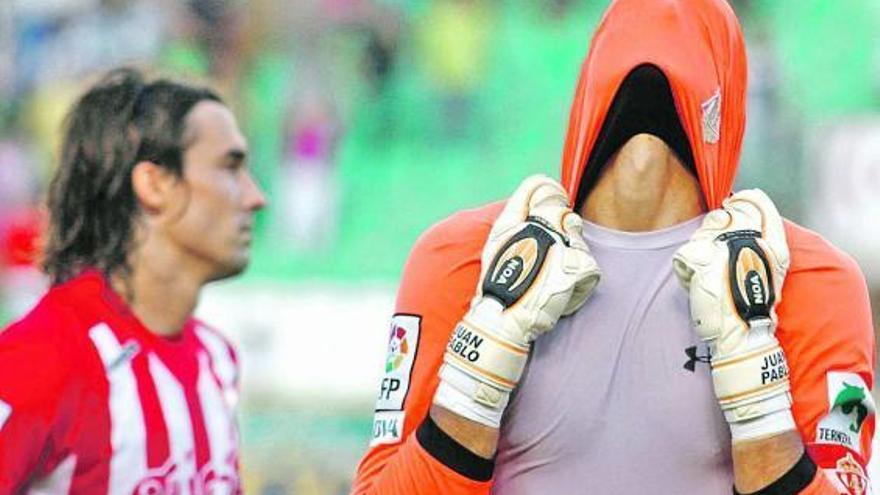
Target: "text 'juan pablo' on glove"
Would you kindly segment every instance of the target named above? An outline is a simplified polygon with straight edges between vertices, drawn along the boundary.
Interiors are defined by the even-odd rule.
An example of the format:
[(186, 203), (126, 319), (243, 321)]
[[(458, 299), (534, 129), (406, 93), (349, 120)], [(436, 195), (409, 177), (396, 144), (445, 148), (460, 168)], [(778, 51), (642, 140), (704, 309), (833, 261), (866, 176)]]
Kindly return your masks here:
[(448, 344), (440, 374), (441, 381), (434, 399), (435, 403), (461, 416), (491, 427), (498, 427), (510, 393), (519, 382), (534, 339), (553, 328), (560, 317), (571, 314), (583, 305), (599, 281), (600, 272), (582, 237), (582, 219), (569, 208), (567, 194), (557, 182), (545, 176), (532, 176), (523, 182), (508, 201), (491, 229), (481, 257), (481, 275), (469, 310), (455, 328)]
[(709, 212), (692, 239), (678, 250), (673, 259), (674, 272), (689, 293), (691, 316), (699, 338), (709, 345), (714, 389), (720, 405), (729, 424), (734, 442), (771, 436), (795, 428), (791, 410), (787, 361), (775, 335), (777, 324), (776, 307), (780, 300), (783, 283), (789, 267), (789, 255), (782, 219), (773, 203), (762, 191), (755, 189), (738, 192), (723, 202), (722, 208)]

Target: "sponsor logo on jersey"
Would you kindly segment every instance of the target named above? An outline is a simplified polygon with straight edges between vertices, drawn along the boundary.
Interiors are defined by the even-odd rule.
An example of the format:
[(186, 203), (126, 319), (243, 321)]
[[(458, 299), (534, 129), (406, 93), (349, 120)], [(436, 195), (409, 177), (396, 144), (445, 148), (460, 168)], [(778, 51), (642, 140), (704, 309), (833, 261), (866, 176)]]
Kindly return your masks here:
[(823, 444), (834, 444), (841, 445), (861, 454), (861, 433), (865, 422), (872, 418), (875, 412), (875, 406), (869, 389), (858, 374), (846, 372), (829, 372), (826, 376), (828, 391), (828, 414), (820, 420), (816, 432), (816, 442)]
[(837, 461), (835, 472), (836, 477), (847, 491), (846, 493), (850, 495), (864, 495), (868, 493), (869, 481), (861, 465), (856, 461), (851, 453), (847, 453), (846, 456)]
[(412, 369), (418, 345), (420, 329), (420, 316), (398, 314), (392, 318), (385, 364), (385, 372), (380, 384), (380, 388), (375, 409), (381, 411), (402, 410), (409, 388)]
[(4, 401), (0, 400), (0, 429), (2, 429), (12, 412), (11, 406)]
[(684, 365), (684, 369), (693, 372), (695, 372), (696, 363), (704, 363), (710, 366), (711, 362), (711, 353), (707, 345), (701, 345), (700, 347), (696, 346), (691, 346), (683, 350), (688, 358)]
[(374, 419), (370, 446), (396, 443), (402, 440), (404, 427), (405, 415), (405, 411), (382, 411), (376, 413)]
[(219, 468), (210, 462), (201, 467), (198, 473), (194, 473), (191, 478), (187, 479), (183, 476), (183, 471), (178, 464), (169, 459), (162, 466), (150, 469), (133, 490), (133, 495), (158, 495), (192, 493), (196, 495), (219, 494), (223, 493), (227, 494), (240, 493), (241, 483), (234, 464), (231, 464), (225, 468)]

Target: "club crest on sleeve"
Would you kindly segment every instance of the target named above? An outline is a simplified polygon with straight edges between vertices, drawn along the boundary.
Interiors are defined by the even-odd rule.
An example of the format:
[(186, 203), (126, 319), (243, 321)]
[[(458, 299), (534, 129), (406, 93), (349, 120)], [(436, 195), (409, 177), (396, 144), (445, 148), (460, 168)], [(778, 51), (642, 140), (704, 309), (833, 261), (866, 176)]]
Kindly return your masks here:
[(851, 453), (847, 453), (846, 456), (837, 461), (835, 472), (836, 477), (847, 491), (846, 493), (850, 495), (864, 495), (869, 493), (869, 482), (865, 472), (861, 465), (855, 460)]
[(375, 409), (377, 411), (399, 411), (403, 409), (404, 402), (409, 390), (411, 375), (419, 340), (420, 328), (420, 316), (398, 314), (392, 318), (390, 327), (388, 345), (384, 369), (384, 374), (381, 381)]
[(858, 374), (846, 372), (829, 372), (826, 376), (828, 391), (828, 414), (819, 422), (816, 432), (816, 442), (822, 444), (835, 444), (843, 446), (862, 455), (861, 442), (861, 433), (865, 422), (873, 418), (875, 411), (875, 406), (870, 390)]

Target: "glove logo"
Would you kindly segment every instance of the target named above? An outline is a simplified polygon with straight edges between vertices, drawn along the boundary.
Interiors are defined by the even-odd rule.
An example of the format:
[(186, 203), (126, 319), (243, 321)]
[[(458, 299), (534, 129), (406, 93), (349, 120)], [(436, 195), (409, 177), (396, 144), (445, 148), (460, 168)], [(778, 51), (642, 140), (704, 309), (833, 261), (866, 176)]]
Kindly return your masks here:
[[(502, 264), (497, 273), (493, 275), (493, 282), (502, 285), (509, 285), (511, 280), (515, 280), (515, 284), (511, 284), (511, 289), (522, 282), (523, 268), (526, 262), (518, 255), (509, 259)], [(529, 243), (530, 244), (535, 244), (533, 240), (521, 241), (521, 244)], [(534, 248), (527, 255), (534, 256)]]
[(484, 295), (493, 297), (506, 307), (510, 307), (519, 300), (535, 280), (546, 257), (548, 249), (555, 241), (549, 232), (537, 224), (529, 224), (517, 233), (499, 250), (500, 254), (493, 260), (488, 272), (488, 276), (483, 283), (482, 290)]
[(759, 234), (752, 231), (738, 231), (730, 233), (728, 246), (730, 251), (730, 258), (729, 275), (733, 298), (738, 314), (743, 321), (747, 323), (756, 319), (770, 319), (770, 310), (774, 304), (774, 294), (768, 261), (764, 252), (756, 240)]

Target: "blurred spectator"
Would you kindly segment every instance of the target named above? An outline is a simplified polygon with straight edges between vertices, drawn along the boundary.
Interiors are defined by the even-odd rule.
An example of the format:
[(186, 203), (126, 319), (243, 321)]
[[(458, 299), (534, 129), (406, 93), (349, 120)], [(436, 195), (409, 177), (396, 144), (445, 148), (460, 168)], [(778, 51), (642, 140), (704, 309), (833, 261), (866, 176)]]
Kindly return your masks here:
[(392, 28), (387, 26), (388, 22), (377, 26), (367, 25), (367, 40), (365, 44), (364, 75), (374, 95), (383, 94), (397, 57), (397, 35)]
[(13, 125), (13, 121), (0, 122), (0, 313), (20, 314), (33, 304), (36, 297), (45, 286), (44, 278), (36, 265), (38, 254), (38, 241), (41, 231), (41, 217), (38, 205), (40, 186), (36, 173), (37, 155), (32, 151), (26, 138)]
[[(33, 12), (26, 11), (18, 21), (20, 27), (17, 43), (17, 66), (26, 69), (18, 73), (24, 80), (20, 81), (20, 86), (28, 87), (35, 84), (56, 83), (60, 80), (84, 76), (122, 64), (149, 61), (157, 55), (168, 23), (158, 2), (147, 0), (100, 0), (95, 8), (82, 8), (57, 12), (37, 10)], [(28, 63), (37, 59), (40, 63)]]
[(449, 138), (460, 138), (467, 132), (472, 116), (471, 110), (473, 97), (485, 73), (489, 32), (491, 21), (488, 5), (481, 0), (435, 0), (418, 20), (421, 51), (419, 59), (425, 64), (424, 68), (435, 90), (439, 92), (442, 103), (445, 136)]
[(189, 6), (193, 14), (190, 34), (195, 38), (207, 55), (209, 63), (209, 71), (212, 76), (228, 85), (234, 84), (236, 78), (241, 65), (245, 42), (242, 36), (244, 32), (245, 10), (231, 0), (189, 0)]
[(326, 250), (334, 240), (337, 222), (338, 187), (334, 160), (339, 128), (332, 103), (313, 90), (305, 92), (300, 105), (294, 110), (292, 127), (289, 134), (282, 178), (284, 194), (281, 204), (279, 231), (288, 238), (294, 248), (303, 251), (320, 252)]

